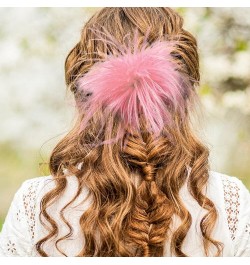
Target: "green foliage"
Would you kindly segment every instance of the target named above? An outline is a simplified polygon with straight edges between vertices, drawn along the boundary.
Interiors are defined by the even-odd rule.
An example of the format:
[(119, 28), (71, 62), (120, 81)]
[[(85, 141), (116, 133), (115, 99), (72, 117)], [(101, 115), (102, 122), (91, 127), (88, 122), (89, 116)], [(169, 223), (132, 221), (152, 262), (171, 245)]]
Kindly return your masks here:
[(38, 156), (34, 150), (27, 150), (21, 149), (16, 146), (15, 148), (14, 144), (13, 144), (6, 142), (8, 143), (1, 143), (0, 146), (0, 161), (1, 159), (0, 175), (3, 177), (0, 179), (0, 183), (6, 179), (14, 177), (28, 178), (38, 174), (38, 169), (36, 165), (38, 165), (39, 161), (39, 157)]
[(10, 203), (13, 198), (14, 194), (24, 180), (31, 178), (37, 177), (43, 175), (48, 175), (48, 169), (45, 163), (47, 159), (46, 154), (44, 158), (39, 155), (39, 150), (35, 150), (29, 149), (25, 150), (13, 144), (7, 142), (5, 143), (0, 143), (0, 159), (1, 163), (0, 170), (0, 201), (2, 205), (0, 209), (0, 224), (5, 216), (10, 205)]
[(236, 41), (235, 48), (236, 52), (244, 51), (248, 50), (248, 42), (245, 40), (239, 39)]
[(174, 9), (182, 16), (184, 16), (186, 11), (186, 8), (184, 7), (178, 7)]
[(22, 50), (24, 51), (28, 51), (30, 49), (30, 45), (28, 39), (25, 37), (23, 37), (20, 41), (20, 45), (19, 45)]
[(212, 93), (212, 89), (208, 84), (204, 84), (201, 86), (200, 87), (198, 91), (199, 95), (203, 96), (208, 95)]
[(2, 230), (3, 220), (0, 219), (0, 232)]

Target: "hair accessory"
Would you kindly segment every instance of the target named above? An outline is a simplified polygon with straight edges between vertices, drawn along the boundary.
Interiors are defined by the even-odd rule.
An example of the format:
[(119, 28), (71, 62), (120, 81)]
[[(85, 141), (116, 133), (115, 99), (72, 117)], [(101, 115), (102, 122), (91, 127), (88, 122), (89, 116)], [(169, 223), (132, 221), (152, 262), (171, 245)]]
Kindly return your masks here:
[(89, 71), (78, 79), (77, 84), (78, 89), (84, 94), (89, 96), (87, 101), (83, 102), (80, 106), (85, 115), (82, 124), (81, 130), (85, 129), (89, 120), (94, 116), (98, 109), (102, 111), (104, 119), (100, 121), (103, 126), (107, 123), (108, 117), (111, 113), (118, 116), (121, 123), (116, 140), (124, 136), (126, 130), (134, 130), (139, 132), (141, 114), (146, 119), (147, 125), (147, 129), (154, 135), (159, 135), (164, 126), (171, 123), (172, 119), (172, 113), (178, 109), (180, 113), (184, 108), (184, 104), (187, 91), (191, 89), (188, 75), (180, 72), (180, 67), (174, 59), (173, 55), (171, 54), (176, 43), (173, 41), (163, 41), (159, 40), (154, 42), (150, 45), (145, 39), (139, 50), (139, 39), (135, 33), (133, 43), (131, 42), (127, 45), (119, 43), (113, 39), (111, 41), (104, 38), (100, 39), (114, 46), (119, 53), (107, 55), (104, 61), (96, 62)]

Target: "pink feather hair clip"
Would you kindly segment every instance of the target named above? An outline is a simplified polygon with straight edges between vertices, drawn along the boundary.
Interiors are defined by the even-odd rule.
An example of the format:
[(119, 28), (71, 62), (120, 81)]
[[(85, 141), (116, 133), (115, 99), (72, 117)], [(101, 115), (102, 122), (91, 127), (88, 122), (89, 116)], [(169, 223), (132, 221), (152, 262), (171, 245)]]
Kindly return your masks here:
[(182, 115), (184, 114), (186, 97), (194, 89), (190, 81), (190, 77), (180, 71), (180, 67), (174, 59), (172, 53), (176, 44), (176, 41), (166, 41), (158, 40), (149, 45), (145, 37), (143, 43), (139, 46), (139, 39), (136, 31), (133, 40), (126, 45), (120, 43), (112, 36), (108, 33), (98, 32), (98, 40), (108, 43), (116, 48), (118, 54), (107, 55), (104, 61), (96, 62), (87, 73), (77, 79), (77, 90), (83, 94), (90, 95), (86, 101), (78, 103), (81, 110), (84, 114), (81, 126), (81, 131), (87, 128), (89, 120), (99, 111), (102, 113), (100, 134), (108, 120), (109, 115), (118, 115), (119, 119), (119, 128), (116, 137), (99, 143), (100, 144), (115, 142), (126, 134), (127, 131), (135, 131), (140, 133), (140, 118), (143, 116), (147, 124), (147, 130), (157, 137), (166, 125), (171, 125), (173, 118), (173, 113), (177, 111)]

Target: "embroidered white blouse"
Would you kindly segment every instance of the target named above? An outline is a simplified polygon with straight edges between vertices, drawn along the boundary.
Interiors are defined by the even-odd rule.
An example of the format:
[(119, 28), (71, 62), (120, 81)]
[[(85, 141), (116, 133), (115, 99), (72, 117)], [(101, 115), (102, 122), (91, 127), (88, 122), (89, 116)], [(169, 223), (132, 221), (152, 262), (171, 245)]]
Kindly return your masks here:
[[(238, 178), (225, 175), (211, 170), (206, 193), (206, 194), (215, 204), (217, 208), (219, 216), (212, 235), (214, 239), (218, 240), (224, 244), (223, 256), (250, 256), (250, 195), (248, 190)], [(39, 256), (35, 248), (35, 243), (47, 234), (46, 230), (41, 224), (39, 220), (40, 202), (44, 194), (54, 186), (54, 179), (50, 176), (43, 176), (27, 180), (23, 183), (16, 193), (10, 207), (0, 234), (0, 256)], [(190, 256), (205, 256), (203, 248), (202, 240), (199, 224), (205, 212), (192, 197), (189, 193), (186, 184), (181, 188), (180, 195), (185, 205), (191, 214), (192, 218), (192, 224), (183, 244), (183, 252)], [(84, 243), (84, 238), (80, 234), (79, 219), (82, 214), (89, 206), (90, 200), (81, 203), (87, 194), (87, 190), (83, 190), (81, 196), (65, 211), (64, 216), (69, 221), (73, 228), (73, 235), (67, 240), (61, 241), (58, 245), (61, 250), (68, 256), (76, 256), (80, 251)], [(58, 213), (62, 208), (75, 194), (78, 188), (77, 181), (75, 176), (67, 176), (68, 184), (66, 190), (56, 203), (49, 207), (48, 211), (57, 221), (60, 224), (58, 238), (68, 233), (68, 229), (63, 224)], [(45, 243), (44, 249), (49, 256), (62, 256), (54, 246), (55, 239)], [(171, 256), (169, 242), (166, 242), (164, 256)], [(172, 228), (178, 227), (179, 220), (173, 216)], [(215, 249), (212, 249), (211, 255), (213, 255)]]

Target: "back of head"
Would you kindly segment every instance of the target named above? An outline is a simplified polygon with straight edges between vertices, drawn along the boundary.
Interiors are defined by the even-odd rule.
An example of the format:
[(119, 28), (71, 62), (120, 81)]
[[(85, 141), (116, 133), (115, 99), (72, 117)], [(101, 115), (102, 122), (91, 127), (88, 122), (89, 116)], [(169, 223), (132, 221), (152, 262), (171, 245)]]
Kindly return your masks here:
[[(210, 237), (217, 217), (215, 206), (203, 193), (209, 174), (208, 158), (209, 154), (208, 149), (194, 135), (190, 126), (190, 112), (197, 101), (196, 87), (199, 83), (199, 62), (196, 39), (190, 33), (183, 29), (183, 20), (173, 9), (152, 7), (120, 8), (104, 8), (90, 18), (83, 28), (80, 40), (66, 58), (65, 67), (66, 84), (74, 94), (77, 103), (78, 115), (75, 126), (57, 145), (54, 149), (50, 159), (50, 170), (56, 181), (56, 188), (51, 193), (46, 194), (42, 202), (42, 213), (54, 229), (48, 236), (37, 243), (37, 250), (41, 255), (46, 256), (42, 248), (43, 243), (54, 236), (57, 228), (56, 220), (46, 214), (46, 209), (49, 204), (62, 193), (66, 186), (66, 179), (63, 171), (65, 167), (79, 179), (79, 194), (82, 186), (86, 186), (92, 199), (92, 203), (89, 209), (83, 213), (80, 222), (85, 239), (85, 244), (78, 256), (164, 256), (164, 245), (167, 239), (171, 244), (171, 250), (175, 256), (187, 256), (182, 250), (182, 245), (192, 222), (192, 218), (181, 199), (179, 193), (180, 189), (186, 181), (191, 194), (201, 207), (208, 211), (200, 223), (203, 239), (205, 255), (209, 255), (209, 245), (214, 245), (218, 252), (214, 255), (220, 255), (222, 245)], [(145, 117), (141, 117), (140, 126), (140, 131), (130, 131), (125, 127), (125, 133), (118, 142), (92, 146), (93, 142), (102, 142), (115, 136), (123, 124), (121, 117), (110, 112), (104, 118), (104, 112), (100, 110), (96, 112), (89, 118), (87, 127), (82, 129), (81, 125), (86, 115), (79, 106), (87, 104), (89, 96), (79, 89), (78, 80), (83, 76), (91, 72), (97, 62), (106, 60), (106, 55), (116, 55), (120, 52), (106, 36), (109, 35), (121, 44), (130, 45), (127, 36), (132, 36), (136, 29), (140, 47), (147, 34), (148, 45), (152, 45), (158, 40), (175, 43), (171, 52), (174, 63), (179, 66), (180, 76), (189, 76), (190, 86), (185, 88), (181, 110), (172, 108), (168, 112), (171, 116), (171, 123), (164, 125), (158, 137), (153, 137), (152, 133), (146, 127)], [(174, 214), (180, 218), (181, 224), (176, 231), (169, 232)], [(105, 36), (101, 34), (105, 29)]]
[(95, 33), (90, 30), (94, 27), (102, 31), (103, 27), (122, 44), (125, 36), (129, 33), (132, 34), (135, 28), (139, 30), (139, 35), (144, 37), (149, 29), (150, 29), (148, 38), (151, 43), (159, 39), (172, 40), (178, 40), (178, 46), (175, 47), (175, 56), (184, 67), (189, 76), (198, 82), (200, 78), (199, 69), (199, 59), (197, 51), (197, 45), (196, 40), (191, 33), (183, 29), (183, 18), (173, 10), (169, 8), (160, 8), (150, 7), (146, 8), (142, 7), (134, 8), (124, 8), (103, 8), (88, 21), (83, 28), (80, 41), (76, 45), (71, 51), (66, 59), (65, 66), (65, 72), (66, 84), (71, 88), (69, 89), (74, 90), (74, 84), (77, 77), (90, 69), (94, 63), (94, 59), (100, 55), (94, 53), (97, 51), (107, 53), (112, 53), (113, 47), (106, 43), (96, 40)]

